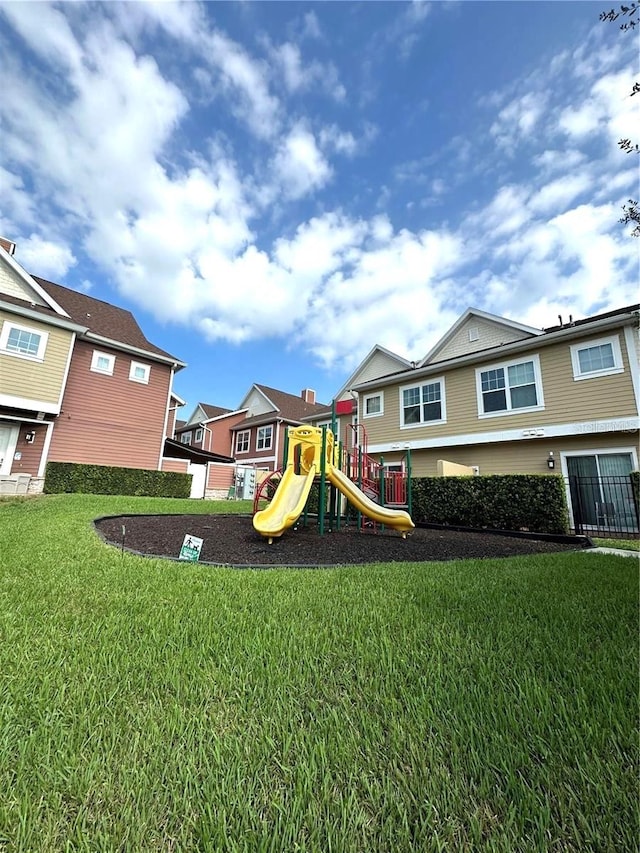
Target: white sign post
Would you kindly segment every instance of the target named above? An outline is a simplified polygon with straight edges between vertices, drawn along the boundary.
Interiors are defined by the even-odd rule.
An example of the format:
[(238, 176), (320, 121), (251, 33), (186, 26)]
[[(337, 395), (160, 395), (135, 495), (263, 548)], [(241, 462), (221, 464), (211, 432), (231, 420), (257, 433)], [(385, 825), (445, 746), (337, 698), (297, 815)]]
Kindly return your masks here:
[(179, 560), (198, 561), (203, 543), (203, 539), (192, 535), (186, 534), (180, 551)]

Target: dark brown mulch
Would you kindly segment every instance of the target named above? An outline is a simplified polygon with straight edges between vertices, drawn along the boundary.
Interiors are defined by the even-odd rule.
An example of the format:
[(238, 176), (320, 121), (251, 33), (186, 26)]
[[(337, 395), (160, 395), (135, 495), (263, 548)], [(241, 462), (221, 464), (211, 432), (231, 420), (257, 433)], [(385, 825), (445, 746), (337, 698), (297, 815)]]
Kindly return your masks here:
[(555, 541), (498, 534), (437, 529), (416, 528), (404, 540), (399, 533), (389, 530), (363, 531), (353, 526), (319, 535), (315, 519), (306, 529), (301, 525), (288, 530), (271, 544), (254, 530), (251, 517), (234, 515), (162, 515), (158, 516), (123, 516), (100, 519), (94, 524), (99, 533), (108, 543), (122, 547), (122, 527), (125, 527), (124, 547), (137, 553), (177, 558), (186, 534), (203, 538), (200, 562), (243, 567), (318, 566), (373, 563), (439, 561), (443, 560), (499, 557), (575, 550), (584, 546), (584, 540), (566, 537), (566, 541)]

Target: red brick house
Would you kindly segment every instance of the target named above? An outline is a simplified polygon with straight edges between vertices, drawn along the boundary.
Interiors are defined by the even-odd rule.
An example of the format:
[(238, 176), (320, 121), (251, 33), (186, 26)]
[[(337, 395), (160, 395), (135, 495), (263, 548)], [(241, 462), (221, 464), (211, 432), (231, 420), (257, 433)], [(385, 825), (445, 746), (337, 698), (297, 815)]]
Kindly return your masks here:
[(10, 491), (11, 481), (29, 475), (31, 491), (41, 491), (47, 461), (74, 462), (160, 470), (164, 443), (170, 429), (170, 411), (181, 402), (172, 391), (174, 373), (186, 365), (180, 360), (148, 341), (130, 311), (27, 273), (14, 259), (15, 244), (0, 239), (0, 477), (5, 478), (5, 492)]

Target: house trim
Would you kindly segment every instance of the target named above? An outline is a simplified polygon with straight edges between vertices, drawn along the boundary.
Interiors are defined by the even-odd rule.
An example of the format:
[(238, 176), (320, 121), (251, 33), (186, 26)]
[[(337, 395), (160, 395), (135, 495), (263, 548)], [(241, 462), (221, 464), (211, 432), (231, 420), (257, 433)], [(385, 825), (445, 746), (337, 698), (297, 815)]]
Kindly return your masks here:
[[(5, 301), (0, 296), (0, 309), (6, 312), (37, 321), (45, 325), (49, 325), (75, 332), (84, 333), (88, 332), (88, 327), (80, 325), (68, 319), (64, 319), (58, 316), (51, 316), (17, 303)], [(66, 313), (63, 317), (69, 317)]]
[(47, 428), (44, 439), (42, 451), (37, 476), (42, 478), (45, 474), (49, 450), (53, 434), (54, 424), (53, 422), (48, 422)]
[(631, 377), (637, 409), (640, 415), (640, 356), (639, 345), (640, 331), (636, 328), (629, 326), (625, 326), (624, 330), (624, 334), (629, 364)]
[(84, 336), (87, 341), (93, 342), (131, 354), (145, 356), (143, 357), (176, 367), (186, 367), (186, 362), (182, 362), (174, 358), (155, 353), (115, 340), (111, 339), (89, 332), (87, 332)]
[(40, 411), (49, 414), (59, 414), (60, 410), (60, 404), (9, 395), (0, 393), (0, 406), (5, 406), (9, 408), (21, 409), (31, 411)]
[(586, 421), (510, 430), (462, 434), (431, 438), (418, 439), (408, 442), (388, 442), (369, 445), (368, 452), (373, 454), (405, 449), (418, 450), (453, 446), (496, 443), (510, 441), (530, 440), (536, 438), (548, 438), (618, 432), (632, 433), (640, 428), (640, 416), (630, 416), (612, 420)]
[(22, 280), (25, 284), (36, 292), (49, 308), (55, 311), (57, 314), (68, 318), (69, 316), (65, 310), (27, 273), (15, 260), (13, 256), (0, 247), (3, 259)]

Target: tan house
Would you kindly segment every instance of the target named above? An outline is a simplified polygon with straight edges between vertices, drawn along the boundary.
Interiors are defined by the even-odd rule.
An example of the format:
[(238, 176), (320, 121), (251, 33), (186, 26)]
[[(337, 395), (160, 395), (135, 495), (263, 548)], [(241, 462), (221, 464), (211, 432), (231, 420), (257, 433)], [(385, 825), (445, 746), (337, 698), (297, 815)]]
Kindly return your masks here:
[(472, 308), (465, 312), (424, 359), (413, 367), (355, 384), (352, 390), (358, 394), (358, 417), (366, 432), (369, 453), (382, 455), (391, 465), (410, 450), (413, 476), (433, 476), (444, 473), (561, 473), (567, 476), (589, 473), (594, 476), (623, 475), (638, 469), (638, 434), (640, 405), (638, 304), (577, 321), (562, 322), (548, 329), (537, 329)]
[(15, 244), (0, 239), (0, 477), (5, 478), (3, 491), (8, 492), (14, 483), (18, 492), (27, 480), (31, 491), (41, 491), (47, 460), (160, 470), (165, 437), (168, 433), (171, 408), (181, 402), (172, 392), (173, 375), (185, 364), (147, 340), (131, 312), (27, 273), (14, 259)]

